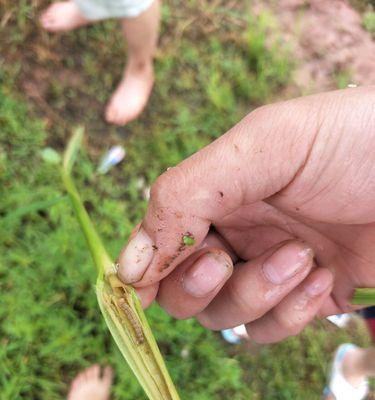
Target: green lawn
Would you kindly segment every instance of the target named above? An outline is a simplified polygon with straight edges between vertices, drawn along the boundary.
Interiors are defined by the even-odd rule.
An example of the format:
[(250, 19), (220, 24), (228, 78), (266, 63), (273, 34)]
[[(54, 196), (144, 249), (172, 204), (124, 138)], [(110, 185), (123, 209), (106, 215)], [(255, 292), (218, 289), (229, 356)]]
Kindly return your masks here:
[[(2, 0), (0, 7), (0, 125), (0, 399), (63, 399), (70, 381), (79, 370), (95, 362), (112, 364), (116, 373), (113, 399), (145, 399), (113, 343), (100, 316), (93, 290), (95, 271), (61, 184), (58, 165), (43, 160), (42, 150), (50, 146), (61, 152), (74, 126), (85, 125), (87, 138), (76, 172), (78, 182), (87, 207), (113, 258), (117, 255), (135, 223), (140, 220), (146, 205), (139, 184), (140, 178), (149, 184), (166, 168), (177, 163), (223, 133), (251, 109), (272, 99), (288, 82), (292, 68), (288, 51), (276, 43), (265, 48), (266, 32), (273, 27), (273, 17), (265, 14), (257, 21), (247, 18), (244, 6), (228, 8), (223, 0), (213, 7), (209, 1), (169, 1), (164, 4), (161, 46), (156, 63), (157, 84), (148, 108), (139, 120), (123, 128), (108, 127), (101, 119), (104, 105), (120, 75), (125, 56), (116, 22), (107, 22), (66, 35), (51, 36), (38, 29), (36, 18), (44, 2)], [(253, 345), (227, 346), (218, 334), (206, 331), (193, 320), (175, 321), (154, 305), (148, 314), (169, 368), (183, 399), (205, 400), (220, 399), (318, 399), (322, 389), (328, 361), (337, 344), (347, 340), (363, 345), (370, 343), (362, 324), (346, 333), (320, 321), (298, 337), (276, 345), (260, 347)], [(108, 175), (99, 177), (95, 172), (101, 154), (113, 143), (123, 143), (128, 153), (125, 161)]]

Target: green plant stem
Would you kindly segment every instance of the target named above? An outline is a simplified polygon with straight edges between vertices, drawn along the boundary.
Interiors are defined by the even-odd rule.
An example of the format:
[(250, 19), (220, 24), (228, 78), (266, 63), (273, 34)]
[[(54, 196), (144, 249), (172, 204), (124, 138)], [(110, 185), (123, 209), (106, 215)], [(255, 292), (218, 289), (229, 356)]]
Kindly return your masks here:
[(132, 286), (123, 284), (117, 277), (116, 266), (111, 260), (84, 207), (71, 176), (71, 171), (83, 137), (83, 129), (78, 127), (69, 143), (64, 158), (62, 176), (63, 181), (70, 198), (77, 217), (98, 271), (98, 275), (96, 287), (96, 292), (99, 305), (107, 325), (119, 349), (133, 371), (150, 400), (179, 400), (178, 394), (169, 375), (163, 359), (148, 323), (136, 293)]
[(354, 294), (352, 298), (352, 304), (359, 305), (375, 305), (375, 288), (356, 288)]

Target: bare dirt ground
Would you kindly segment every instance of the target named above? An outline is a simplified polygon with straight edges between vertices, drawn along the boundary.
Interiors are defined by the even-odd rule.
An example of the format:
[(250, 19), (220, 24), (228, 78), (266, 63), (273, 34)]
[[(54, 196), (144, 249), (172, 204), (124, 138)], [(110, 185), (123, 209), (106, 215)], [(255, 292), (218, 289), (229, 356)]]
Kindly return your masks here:
[(253, 0), (250, 7), (253, 13), (258, 14), (263, 11), (270, 12), (276, 16), (283, 39), (290, 45), (293, 50), (297, 64), (294, 81), (304, 92), (315, 92), (337, 88), (339, 76), (347, 75), (352, 83), (360, 85), (375, 85), (375, 42), (370, 33), (363, 28), (360, 13), (345, 0)]

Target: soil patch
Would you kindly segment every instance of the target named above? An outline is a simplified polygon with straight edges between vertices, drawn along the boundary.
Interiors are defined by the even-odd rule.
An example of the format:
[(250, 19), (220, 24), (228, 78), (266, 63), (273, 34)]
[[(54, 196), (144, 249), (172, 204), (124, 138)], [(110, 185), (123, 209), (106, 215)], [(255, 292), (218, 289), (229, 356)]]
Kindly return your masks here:
[(316, 92), (334, 89), (347, 83), (351, 83), (359, 85), (375, 85), (375, 43), (370, 33), (363, 28), (361, 15), (347, 0), (281, 0), (276, 2), (271, 0), (253, 0), (251, 8), (252, 13), (270, 12), (276, 16), (280, 27), (280, 33), (286, 42), (290, 44), (297, 63), (294, 81), (303, 92)]

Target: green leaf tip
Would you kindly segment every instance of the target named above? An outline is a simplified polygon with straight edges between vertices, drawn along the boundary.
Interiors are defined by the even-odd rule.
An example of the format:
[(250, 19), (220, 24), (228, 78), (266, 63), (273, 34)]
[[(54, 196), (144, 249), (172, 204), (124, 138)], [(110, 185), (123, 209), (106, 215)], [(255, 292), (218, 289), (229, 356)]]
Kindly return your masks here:
[(77, 157), (82, 141), (84, 133), (84, 129), (81, 125), (75, 129), (73, 134), (70, 140), (69, 141), (67, 148), (64, 155), (63, 163), (63, 167), (64, 171), (69, 175), (71, 171)]
[(353, 295), (352, 300), (352, 304), (357, 305), (375, 305), (375, 288), (356, 288)]

